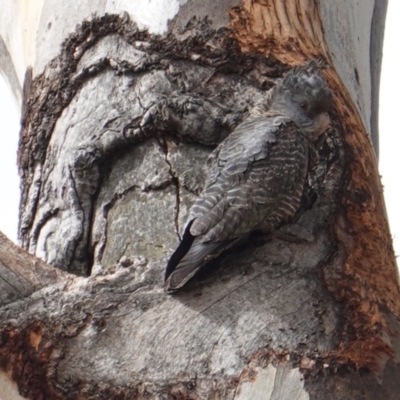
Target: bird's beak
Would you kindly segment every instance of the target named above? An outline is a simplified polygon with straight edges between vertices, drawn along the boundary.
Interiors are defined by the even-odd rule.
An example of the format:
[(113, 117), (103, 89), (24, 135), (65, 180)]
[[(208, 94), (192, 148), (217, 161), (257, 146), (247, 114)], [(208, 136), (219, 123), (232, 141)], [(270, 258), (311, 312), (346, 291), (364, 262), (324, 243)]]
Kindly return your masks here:
[(314, 133), (315, 131), (317, 137), (324, 133), (328, 128), (330, 124), (331, 121), (328, 113), (324, 112), (317, 115), (314, 120)]

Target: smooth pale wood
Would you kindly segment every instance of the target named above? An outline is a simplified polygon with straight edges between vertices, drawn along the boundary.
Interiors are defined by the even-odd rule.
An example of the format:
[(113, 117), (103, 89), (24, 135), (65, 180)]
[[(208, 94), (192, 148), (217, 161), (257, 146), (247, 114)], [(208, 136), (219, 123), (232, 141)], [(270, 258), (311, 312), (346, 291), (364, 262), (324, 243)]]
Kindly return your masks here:
[(252, 379), (250, 382), (242, 381), (236, 393), (235, 400), (259, 399), (272, 400), (289, 400), (293, 399), (304, 400), (309, 400), (309, 395), (303, 388), (304, 383), (301, 374), (298, 369), (293, 369), (278, 365), (277, 368), (271, 365), (264, 369), (259, 368), (255, 370), (256, 375)]
[(5, 373), (1, 372), (0, 375), (0, 384), (1, 390), (2, 400), (24, 400), (27, 398), (24, 398), (19, 395), (17, 386)]

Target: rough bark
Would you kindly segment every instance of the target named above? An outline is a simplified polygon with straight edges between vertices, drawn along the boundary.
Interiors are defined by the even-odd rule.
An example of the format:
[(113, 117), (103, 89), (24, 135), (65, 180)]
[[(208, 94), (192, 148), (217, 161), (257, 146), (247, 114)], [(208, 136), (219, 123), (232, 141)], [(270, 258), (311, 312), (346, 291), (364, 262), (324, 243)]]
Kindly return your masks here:
[[(16, 382), (21, 395), (33, 399), (126, 399), (137, 398), (178, 399), (396, 399), (400, 388), (399, 343), (400, 290), (371, 137), (376, 144), (377, 92), (382, 34), (386, 3), (313, 2), (302, 0), (246, 1), (196, 4), (190, 1), (173, 11), (171, 5), (164, 10), (169, 22), (145, 24), (146, 19), (126, 4), (127, 13), (117, 14), (102, 4), (83, 6), (60, 21), (61, 3), (56, 11), (43, 8), (36, 36), (52, 46), (36, 48), (36, 58), (25, 72), (19, 165), (23, 184), (20, 225), (21, 246), (58, 268), (54, 270), (8, 244), (4, 238), (0, 242), (0, 283), (7, 289), (0, 296), (0, 366), (9, 381)], [(324, 58), (329, 66), (324, 72), (336, 99), (332, 126), (318, 150), (318, 160), (310, 172), (301, 208), (292, 222), (310, 233), (307, 242), (288, 242), (275, 236), (260, 244), (255, 238), (216, 261), (182, 292), (170, 297), (161, 290), (164, 263), (178, 242), (185, 218), (203, 183), (202, 166), (210, 151), (241, 122), (287, 69), (315, 58)], [(16, 62), (14, 76), (23, 77), (21, 66)], [(94, 10), (101, 16), (89, 16)]]

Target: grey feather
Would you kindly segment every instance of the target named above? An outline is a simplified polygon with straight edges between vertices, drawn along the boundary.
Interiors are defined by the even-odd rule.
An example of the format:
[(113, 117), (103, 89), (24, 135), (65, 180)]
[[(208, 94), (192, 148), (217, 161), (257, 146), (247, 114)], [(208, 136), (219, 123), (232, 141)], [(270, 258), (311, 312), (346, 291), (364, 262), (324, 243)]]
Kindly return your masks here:
[(207, 163), (209, 168), (203, 193), (196, 201), (191, 210), (181, 244), (171, 257), (166, 269), (166, 290), (171, 292), (180, 288), (207, 262), (261, 226), (263, 230), (272, 231), (281, 223), (294, 215), (299, 207), (308, 170), (309, 150), (311, 144), (326, 128), (329, 121), (326, 111), (330, 106), (331, 94), (322, 77), (312, 70), (300, 68), (283, 79), (268, 99), (268, 104), (273, 109), (260, 116), (248, 118), (233, 131), (212, 153)]

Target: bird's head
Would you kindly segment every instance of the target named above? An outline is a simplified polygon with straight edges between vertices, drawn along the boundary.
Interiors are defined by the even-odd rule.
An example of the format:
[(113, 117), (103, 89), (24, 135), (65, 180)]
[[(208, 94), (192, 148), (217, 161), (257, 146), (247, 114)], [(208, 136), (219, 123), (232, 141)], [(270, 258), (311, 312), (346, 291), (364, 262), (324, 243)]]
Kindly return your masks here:
[(277, 83), (276, 87), (272, 90), (269, 101), (269, 108), (282, 114), (293, 120), (313, 141), (328, 128), (330, 121), (328, 113), (332, 106), (333, 102), (332, 93), (325, 80), (320, 74), (321, 67), (315, 62), (311, 62), (304, 66), (292, 69), (281, 79)]

